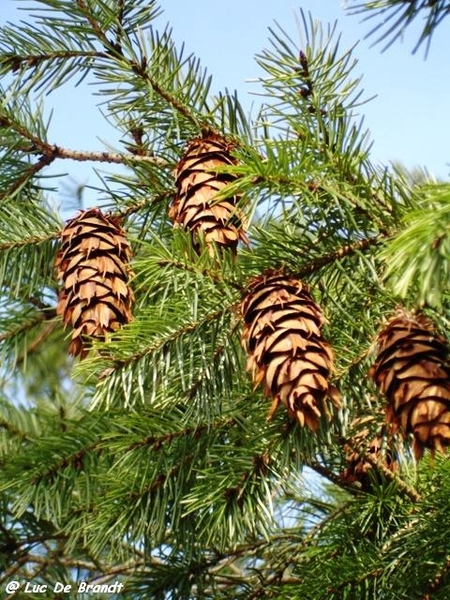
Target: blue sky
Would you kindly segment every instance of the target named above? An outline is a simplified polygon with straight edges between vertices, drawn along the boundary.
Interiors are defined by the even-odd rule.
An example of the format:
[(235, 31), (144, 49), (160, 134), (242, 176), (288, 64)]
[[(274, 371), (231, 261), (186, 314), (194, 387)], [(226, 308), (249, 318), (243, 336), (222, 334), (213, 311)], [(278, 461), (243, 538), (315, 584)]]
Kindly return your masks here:
[[(408, 33), (403, 43), (397, 43), (382, 54), (380, 46), (370, 47), (374, 40), (362, 40), (371, 28), (370, 23), (361, 23), (362, 15), (350, 17), (343, 7), (343, 0), (302, 0), (301, 7), (324, 23), (338, 21), (338, 30), (342, 31), (343, 47), (349, 47), (359, 42), (354, 55), (360, 61), (355, 72), (363, 74), (363, 86), (367, 97), (378, 95), (375, 99), (361, 108), (361, 114), (365, 114), (365, 123), (372, 133), (374, 159), (383, 163), (393, 160), (399, 160), (409, 166), (422, 165), (438, 175), (447, 178), (450, 170), (449, 161), (450, 119), (446, 113), (450, 98), (450, 81), (447, 67), (450, 57), (448, 38), (450, 19), (442, 24), (434, 36), (428, 58), (424, 61), (424, 53), (421, 49), (414, 55), (410, 54), (416, 39), (417, 29)], [(275, 20), (296, 39), (299, 35), (295, 20), (299, 5), (289, 0), (229, 0), (225, 2), (212, 2), (208, 0), (197, 0), (184, 3), (179, 0), (164, 0), (165, 13), (173, 26), (175, 38), (185, 40), (188, 48), (198, 54), (220, 84), (247, 93), (253, 88), (244, 82), (258, 73), (253, 57), (267, 42), (267, 28)], [(179, 5), (189, 6), (187, 10)]]
[[(338, 30), (342, 32), (342, 49), (348, 48), (359, 42), (353, 54), (359, 61), (355, 73), (363, 76), (362, 86), (366, 97), (377, 96), (374, 100), (360, 108), (360, 114), (365, 116), (365, 126), (370, 130), (373, 143), (372, 160), (383, 164), (398, 160), (408, 167), (423, 166), (438, 177), (448, 179), (450, 158), (448, 150), (450, 137), (450, 120), (446, 112), (450, 97), (450, 80), (448, 73), (450, 46), (446, 40), (450, 26), (450, 20), (444, 22), (434, 36), (427, 60), (421, 48), (415, 55), (411, 53), (418, 30), (407, 32), (403, 42), (398, 42), (382, 54), (380, 46), (371, 47), (373, 40), (363, 40), (371, 25), (362, 21), (362, 16), (350, 16), (344, 10), (342, 0), (303, 0), (300, 6), (325, 24), (338, 20)], [(158, 21), (163, 25), (167, 20), (171, 23), (175, 40), (186, 43), (186, 51), (195, 53), (214, 78), (214, 89), (237, 89), (242, 103), (248, 108), (260, 100), (251, 94), (257, 87), (248, 81), (260, 74), (253, 56), (268, 44), (268, 28), (276, 21), (296, 40), (300, 35), (295, 18), (300, 8), (290, 0), (229, 0), (222, 2), (207, 0), (161, 0), (165, 15)], [(59, 145), (76, 149), (104, 149), (103, 141), (115, 144), (114, 131), (103, 123), (96, 106), (99, 99), (91, 95), (92, 88), (82, 86), (56, 92), (45, 99), (47, 106), (54, 109), (50, 141)], [(98, 184), (89, 166), (68, 161), (51, 168), (59, 172), (67, 172), (79, 183)], [(1, 0), (0, 23), (26, 18), (26, 12), (17, 10), (16, 6), (26, 6), (31, 3)]]

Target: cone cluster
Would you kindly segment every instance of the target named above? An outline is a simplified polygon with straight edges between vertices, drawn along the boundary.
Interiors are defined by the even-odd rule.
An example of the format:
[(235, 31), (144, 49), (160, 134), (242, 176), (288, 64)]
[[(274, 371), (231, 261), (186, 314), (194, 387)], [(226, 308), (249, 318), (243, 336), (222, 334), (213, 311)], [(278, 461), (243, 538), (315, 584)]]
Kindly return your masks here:
[[(281, 271), (270, 270), (250, 280), (240, 306), (244, 326), (242, 342), (248, 356), (246, 369), (251, 372), (255, 388), (262, 384), (266, 395), (272, 398), (269, 419), (282, 403), (300, 425), (316, 432), (322, 419), (331, 419), (331, 409), (341, 407), (339, 393), (330, 382), (334, 359), (331, 347), (321, 333), (326, 318), (306, 285)], [(63, 282), (57, 309), (65, 324), (73, 329), (69, 350), (70, 354), (85, 356), (92, 339), (104, 339), (132, 319), (133, 293), (129, 285), (131, 249), (118, 220), (94, 208), (83, 212), (66, 224), (61, 235), (61, 244), (55, 263), (58, 278)], [(416, 316), (399, 310), (377, 336), (378, 355), (368, 375), (388, 398), (385, 426), (390, 435), (400, 432), (404, 436), (412, 436), (414, 453), (419, 459), (426, 448), (442, 451), (450, 444), (450, 372), (449, 349), (445, 340), (436, 334), (430, 321), (422, 315)], [(238, 177), (225, 171), (237, 162), (232, 154), (233, 144), (217, 134), (208, 134), (190, 141), (175, 171), (176, 194), (169, 215), (175, 226), (190, 232), (197, 252), (205, 244), (214, 253), (216, 247), (236, 252), (239, 241), (247, 242), (243, 217), (239, 205), (240, 195), (225, 192)], [(375, 461), (391, 469), (395, 462), (390, 455), (381, 456), (382, 436), (365, 433), (363, 453), (346, 448), (348, 466), (343, 479), (364, 479)], [(363, 455), (375, 458), (367, 461)]]
[(423, 315), (414, 316), (404, 311), (399, 311), (387, 324), (377, 337), (378, 355), (368, 374), (388, 399), (386, 418), (395, 430), (400, 430), (403, 435), (413, 435), (412, 447), (416, 458), (420, 458), (426, 448), (442, 451), (450, 444), (450, 374), (449, 349), (445, 339), (435, 333), (432, 323)]
[(329, 399), (337, 408), (340, 404), (337, 390), (328, 382), (333, 366), (333, 355), (330, 345), (322, 337), (321, 328), (325, 321), (322, 311), (312, 298), (306, 286), (299, 280), (286, 276), (282, 273), (269, 271), (251, 281), (241, 305), (242, 315), (245, 322), (242, 340), (248, 354), (247, 369), (251, 371), (255, 387), (263, 382), (265, 394), (273, 398), (272, 404), (269, 414), (269, 419), (281, 403), (287, 407), (289, 414), (297, 419), (301, 426), (305, 425), (313, 431), (317, 430), (321, 417), (330, 418)]
[(213, 243), (222, 248), (228, 248), (235, 252), (239, 241), (246, 241), (242, 212), (237, 207), (240, 195), (232, 195), (225, 198), (216, 199), (216, 195), (226, 186), (236, 180), (236, 175), (219, 171), (225, 167), (236, 164), (236, 160), (231, 155), (232, 145), (217, 135), (210, 135), (206, 137), (194, 139), (188, 145), (184, 155), (176, 167), (176, 195), (169, 214), (174, 224), (192, 233), (194, 245), (199, 251), (201, 239), (212, 249)]
[(133, 318), (131, 310), (134, 299), (133, 293), (128, 284), (130, 274), (129, 263), (131, 256), (130, 245), (117, 219), (103, 215), (99, 209), (94, 208), (83, 212), (68, 222), (61, 232), (61, 246), (55, 261), (57, 276), (63, 282), (56, 313), (62, 316), (65, 325), (73, 328), (69, 350), (70, 354), (83, 356), (88, 352), (89, 343), (92, 338), (105, 339), (109, 333), (115, 331)]

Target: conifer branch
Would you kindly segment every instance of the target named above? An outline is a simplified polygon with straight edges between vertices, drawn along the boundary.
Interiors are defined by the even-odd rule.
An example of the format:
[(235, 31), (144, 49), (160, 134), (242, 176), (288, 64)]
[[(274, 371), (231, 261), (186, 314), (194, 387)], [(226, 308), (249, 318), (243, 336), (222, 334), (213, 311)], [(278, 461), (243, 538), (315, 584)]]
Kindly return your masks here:
[(305, 464), (323, 477), (327, 479), (332, 483), (349, 492), (353, 494), (358, 493), (353, 486), (343, 482), (342, 477), (334, 472), (333, 470), (325, 466), (314, 460), (309, 460)]
[(58, 475), (61, 470), (67, 468), (69, 465), (78, 471), (83, 467), (83, 460), (86, 455), (91, 452), (103, 452), (99, 441), (88, 445), (74, 453), (68, 456), (63, 458), (57, 463), (49, 468), (41, 474), (33, 476), (30, 482), (33, 486), (43, 480), (52, 479)]
[(363, 450), (351, 440), (345, 440), (345, 442), (352, 450), (356, 452), (368, 463), (374, 468), (381, 472), (387, 480), (396, 484), (400, 492), (404, 494), (414, 502), (419, 502), (422, 498), (421, 494), (413, 487), (400, 478), (397, 474), (375, 458), (370, 453)]
[(41, 154), (41, 157), (37, 163), (30, 168), (31, 175), (48, 165), (56, 159), (65, 159), (74, 160), (80, 162), (85, 162), (89, 161), (122, 164), (145, 162), (153, 164), (162, 167), (166, 167), (170, 165), (166, 160), (153, 156), (129, 153), (125, 154), (116, 152), (102, 151), (76, 150), (62, 147), (55, 144), (51, 144), (35, 135), (27, 128), (22, 124), (15, 121), (4, 115), (0, 115), (0, 127), (11, 129), (21, 136), (24, 139), (30, 141), (30, 146), (22, 150), (28, 154)]
[(148, 163), (163, 167), (169, 166), (169, 163), (163, 159), (154, 156), (128, 153), (127, 154), (105, 151), (76, 150), (65, 148), (55, 145), (46, 145), (42, 144), (41, 149), (47, 157), (49, 154), (53, 159), (68, 159), (80, 162), (101, 162), (118, 164), (141, 163)]
[[(170, 266), (176, 269), (182, 270), (209, 278), (215, 283), (223, 286), (224, 284), (241, 292), (245, 289), (240, 283), (232, 279), (225, 279), (222, 272), (206, 268), (199, 267), (194, 264), (181, 261), (176, 259), (165, 258), (158, 260), (158, 263), (161, 267)], [(230, 307), (231, 310), (234, 307)]]
[(149, 205), (155, 205), (166, 200), (168, 193), (160, 193), (162, 194), (157, 194), (152, 198), (145, 197), (137, 202), (134, 202), (123, 208), (118, 208), (115, 212), (114, 210), (113, 216), (119, 218), (120, 220), (124, 219), (130, 215), (139, 212), (141, 209), (148, 208)]
[(17, 249), (25, 247), (25, 246), (39, 244), (51, 241), (59, 238), (60, 231), (52, 232), (47, 235), (43, 236), (38, 236), (26, 237), (20, 240), (11, 241), (7, 242), (0, 242), (0, 252), (7, 251), (13, 249)]
[(177, 98), (165, 90), (163, 88), (156, 80), (147, 74), (145, 77), (154, 91), (178, 112), (199, 129), (200, 129), (203, 135), (215, 132), (206, 121), (199, 123), (196, 117), (193, 115), (191, 110), (184, 104), (177, 100)]
[(421, 44), (426, 42), (426, 48), (425, 53), (427, 53), (430, 45), (432, 35), (441, 22), (450, 15), (450, 4), (444, 0), (351, 0), (347, 10), (353, 14), (368, 13), (365, 20), (372, 18), (379, 19), (378, 23), (369, 31), (368, 36), (377, 35), (374, 43), (379, 43), (386, 39), (383, 51), (389, 47), (404, 34), (405, 29), (410, 26), (418, 16), (422, 16), (422, 29), (413, 50), (413, 54), (417, 51)]
[[(309, 530), (307, 534), (300, 539), (296, 536), (292, 530), (283, 535), (276, 535), (267, 543), (262, 545), (263, 549), (272, 553), (273, 544), (278, 541), (286, 541), (286, 546), (281, 548), (277, 555), (275, 562), (269, 561), (268, 575), (265, 578), (262, 573), (258, 573), (258, 579), (252, 587), (252, 591), (246, 598), (246, 600), (255, 600), (265, 595), (265, 590), (274, 585), (280, 585), (293, 583), (291, 577), (285, 575), (286, 568), (291, 564), (293, 553), (297, 554), (312, 545), (316, 545), (320, 543), (318, 535), (334, 520), (341, 515), (346, 512), (350, 502), (344, 502)], [(298, 578), (293, 578), (297, 584), (301, 582)]]
[[(2, 575), (0, 575), (0, 585), (7, 581), (13, 576), (21, 569), (23, 565), (27, 564), (28, 560), (28, 556), (27, 554), (17, 558), (14, 563), (4, 571)], [(12, 594), (9, 597), (13, 598), (15, 594)]]
[(77, 0), (78, 6), (83, 10), (100, 42), (105, 46), (107, 52), (120, 58), (127, 61), (132, 70), (136, 75), (149, 84), (155, 93), (199, 130), (203, 132), (212, 131), (207, 121), (201, 122), (195, 117), (190, 107), (183, 103), (174, 95), (170, 93), (165, 89), (149, 73), (147, 69), (147, 60), (144, 55), (141, 64), (131, 61), (125, 56), (120, 41), (112, 41), (108, 39), (98, 22), (93, 17), (89, 11), (84, 0)]
[(336, 594), (343, 590), (350, 585), (357, 585), (365, 582), (370, 579), (374, 579), (378, 577), (383, 573), (383, 569), (378, 567), (356, 578), (349, 578), (348, 580), (342, 581), (339, 585), (330, 587), (327, 590), (327, 594)]
[[(139, 588), (142, 595), (243, 598), (357, 595), (375, 590), (384, 598), (393, 588), (403, 599), (412, 595), (428, 600), (447, 589), (450, 560), (442, 550), (442, 538), (410, 476), (390, 469), (354, 443), (356, 453), (376, 477), (364, 495), (340, 477), (338, 460), (352, 444), (334, 434), (335, 428), (306, 431), (286, 418), (281, 426), (262, 424), (263, 415), (245, 400), (250, 384), (236, 330), (242, 326), (240, 307), (250, 279), (282, 266), (287, 274), (308, 282), (328, 302), (327, 331), (334, 346), (318, 354), (312, 341), (321, 332), (322, 319), (297, 318), (295, 312), (315, 313), (315, 302), (290, 298), (288, 280), (279, 287), (280, 311), (272, 322), (274, 300), (266, 280), (251, 303), (264, 307), (251, 324), (252, 351), (261, 359), (259, 380), (284, 403), (295, 405), (299, 397), (290, 383), (305, 373), (305, 399), (314, 405), (316, 391), (329, 385), (328, 355), (334, 354), (343, 368), (333, 375), (344, 398), (358, 392), (370, 408), (371, 382), (360, 373), (377, 324), (395, 299), (380, 282), (391, 255), (408, 256), (408, 250), (393, 252), (414, 211), (420, 216), (428, 199), (403, 176), (371, 165), (366, 134), (354, 119), (364, 99), (351, 72), (355, 61), (351, 51), (341, 52), (334, 27), (325, 28), (302, 12), (298, 21), (305, 44), (302, 50), (282, 28), (271, 28), (270, 47), (256, 59), (265, 71), (262, 107), (256, 120), (247, 119), (234, 95), (210, 96), (211, 79), (195, 56), (186, 56), (173, 40), (170, 28), (159, 32), (155, 19), (161, 12), (156, 0), (40, 0), (30, 14), (31, 23), (21, 22), (0, 30), (0, 72), (5, 75), (4, 100), (0, 110), (2, 227), (0, 276), (4, 372), (14, 362), (27, 376), (25, 407), (15, 405), (15, 387), (5, 385), (0, 412), (0, 503), (5, 509), (0, 525), (0, 547), (7, 579), (50, 581), (56, 571), (69, 581), (76, 570), (92, 583), (129, 578), (131, 595)], [(42, 180), (48, 166), (64, 160), (126, 166), (131, 176), (115, 175), (105, 182), (103, 193), (110, 197), (112, 219), (129, 217), (143, 250), (136, 262), (136, 279), (106, 282), (105, 273), (117, 268), (113, 246), (128, 247), (128, 237), (99, 226), (94, 236), (88, 226), (67, 241), (73, 251), (63, 268), (68, 293), (79, 287), (66, 321), (77, 332), (79, 323), (107, 320), (117, 309), (108, 298), (129, 293), (134, 282), (140, 306), (133, 322), (93, 344), (93, 354), (74, 375), (82, 375), (76, 405), (68, 404), (66, 390), (75, 391), (66, 371), (71, 362), (60, 356), (61, 325), (49, 300), (56, 286), (53, 265), (62, 222), (46, 203)], [(42, 92), (60, 88), (75, 76), (99, 85), (107, 115), (127, 141), (116, 151), (78, 150), (50, 142)], [(254, 250), (240, 247), (235, 256), (186, 249), (184, 233), (172, 231), (166, 209), (175, 192), (194, 185), (200, 225), (208, 225), (209, 208), (202, 192), (209, 184), (220, 202), (233, 193), (256, 218)], [(448, 240), (440, 230), (446, 196), (442, 190), (442, 201), (429, 207), (434, 218), (417, 221), (423, 237), (410, 234), (440, 260), (432, 280), (446, 281)], [(200, 160), (179, 148), (220, 129), (239, 164), (214, 171), (217, 152), (208, 150)], [(420, 474), (443, 523), (448, 524), (444, 505), (450, 485), (449, 466), (444, 460), (436, 478), (426, 468)], [(373, 0), (372, 9), (401, 6), (390, 26), (391, 36), (404, 9), (421, 2)], [(413, 252), (425, 286), (431, 271), (421, 252)], [(438, 319), (443, 330), (450, 320), (444, 289)], [(219, 231), (228, 220), (226, 204), (212, 212)], [(342, 419), (358, 417), (362, 402), (349, 402)], [(412, 305), (415, 270), (410, 272), (404, 302)], [(412, 582), (407, 571), (420, 551), (416, 581)], [(106, 302), (97, 315), (92, 297), (97, 291)], [(308, 490), (296, 486), (300, 461)], [(180, 228), (195, 220), (184, 205)], [(267, 351), (256, 343), (260, 332), (267, 333)], [(304, 348), (311, 369), (305, 369), (299, 357)], [(96, 408), (104, 400), (115, 412)], [(81, 409), (92, 399), (91, 411)]]
[[(194, 398), (203, 380), (208, 374), (209, 369), (205, 367), (198, 375), (196, 380), (191, 387), (187, 392), (187, 396), (190, 400)], [(217, 360), (222, 355), (226, 348), (226, 344), (220, 344), (215, 350), (212, 359), (212, 364), (215, 365)], [(230, 339), (234, 335), (236, 331), (240, 326), (241, 324), (238, 319), (233, 326), (229, 334)]]
[(421, 600), (432, 600), (435, 596), (434, 594), (447, 582), (450, 569), (450, 557), (448, 557), (443, 565), (436, 574), (432, 581), (426, 594), (422, 598)]
[(132, 71), (143, 80), (148, 83), (155, 93), (173, 108), (189, 122), (200, 132), (204, 135), (212, 133), (218, 134), (219, 132), (213, 129), (206, 119), (203, 121), (199, 121), (194, 115), (190, 107), (183, 103), (174, 95), (162, 87), (162, 85), (153, 77), (149, 73), (147, 67), (147, 59), (144, 57), (140, 65), (135, 62), (130, 64)]
[(4, 192), (0, 193), (0, 199), (7, 198), (12, 196), (18, 191), (19, 191), (26, 182), (35, 176), (42, 170), (53, 162), (54, 158), (47, 156), (41, 156), (38, 161), (32, 164), (29, 168), (25, 169), (23, 173), (16, 179), (12, 185), (7, 188)]
[(182, 325), (166, 336), (162, 337), (152, 344), (124, 359), (113, 359), (113, 366), (105, 370), (104, 374), (100, 374), (100, 378), (107, 376), (111, 376), (113, 372), (125, 367), (128, 365), (141, 360), (144, 356), (149, 355), (160, 350), (167, 344), (175, 341), (188, 333), (196, 330), (201, 326), (215, 320), (222, 314), (231, 308), (227, 306), (208, 314), (202, 319), (190, 322)]
[[(246, 489), (246, 483), (254, 477), (262, 476), (266, 476), (268, 472), (268, 467), (270, 463), (270, 452), (268, 450), (263, 453), (255, 454), (252, 459), (252, 467), (241, 472), (239, 478), (239, 482), (235, 486), (229, 487), (224, 490), (224, 495), (229, 502), (236, 502), (237, 506), (241, 508), (244, 504), (244, 496)], [(274, 446), (273, 442), (270, 446)]]
[[(48, 324), (39, 332), (29, 344), (26, 350), (26, 355), (25, 353), (17, 358), (17, 366), (22, 365), (25, 359), (25, 356), (29, 356), (39, 350), (43, 344), (59, 326), (59, 323), (54, 322)], [(55, 315), (56, 317), (56, 311), (54, 311)]]
[[(145, 573), (150, 571), (152, 565), (159, 565), (163, 562), (154, 557), (148, 558), (147, 556), (146, 560), (142, 559), (138, 559), (130, 560), (122, 564), (115, 566), (109, 566), (105, 568), (103, 573), (95, 575), (89, 578), (88, 582), (90, 583), (101, 584), (111, 580), (119, 575)], [(82, 566), (81, 564), (72, 564), (69, 561), (62, 563), (71, 568), (78, 568)], [(93, 570), (91, 567), (89, 570)]]
[(379, 235), (372, 238), (368, 237), (348, 245), (343, 246), (332, 252), (324, 255), (312, 261), (298, 272), (294, 274), (300, 278), (300, 279), (315, 272), (328, 265), (338, 261), (345, 257), (368, 249), (373, 246), (379, 245), (383, 240), (383, 236)]
[(28, 435), (13, 425), (8, 421), (0, 416), (0, 430), (4, 430), (15, 437), (27, 442), (31, 442), (32, 440)]
[(56, 311), (57, 310), (53, 309), (48, 311), (42, 311), (36, 314), (33, 318), (28, 321), (21, 324), (17, 327), (9, 331), (0, 334), (0, 342), (3, 342), (12, 338), (20, 334), (22, 334), (32, 329), (43, 322), (52, 319), (56, 316)]
[(167, 484), (172, 479), (176, 477), (180, 471), (187, 467), (195, 460), (197, 453), (192, 451), (191, 453), (184, 455), (181, 461), (172, 467), (167, 473), (160, 472), (151, 480), (149, 482), (145, 488), (129, 491), (127, 494), (129, 502), (133, 504), (146, 494), (155, 492), (156, 491)]
[(77, 6), (82, 10), (85, 15), (87, 20), (91, 26), (93, 31), (101, 42), (109, 49), (113, 48), (115, 43), (111, 43), (108, 39), (103, 30), (100, 23), (94, 18), (85, 1), (83, 0), (76, 0)]
[(74, 58), (107, 58), (107, 54), (101, 52), (77, 50), (62, 50), (49, 53), (35, 54), (5, 54), (0, 60), (0, 64), (10, 69), (14, 73), (24, 68), (34, 68), (45, 62), (51, 62), (55, 60), (64, 60)]
[(195, 427), (189, 427), (178, 431), (174, 431), (160, 436), (149, 436), (140, 441), (130, 444), (125, 450), (125, 452), (129, 452), (137, 448), (151, 445), (153, 450), (157, 451), (161, 450), (163, 446), (170, 445), (173, 441), (183, 437), (193, 437), (197, 439), (206, 432), (210, 430), (219, 427), (227, 429), (237, 424), (236, 423), (235, 419), (230, 418), (226, 419), (219, 419), (213, 423), (199, 425)]

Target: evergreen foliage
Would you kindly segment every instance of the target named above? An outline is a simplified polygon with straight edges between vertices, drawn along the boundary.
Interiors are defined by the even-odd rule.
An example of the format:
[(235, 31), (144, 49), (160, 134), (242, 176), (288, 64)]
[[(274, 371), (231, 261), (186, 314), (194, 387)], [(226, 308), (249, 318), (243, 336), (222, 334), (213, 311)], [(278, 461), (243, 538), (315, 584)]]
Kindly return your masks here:
[(355, 13), (368, 13), (367, 19), (376, 18), (376, 24), (369, 33), (376, 36), (376, 42), (385, 41), (385, 49), (403, 35), (404, 31), (417, 19), (422, 19), (421, 29), (418, 40), (414, 48), (415, 52), (424, 42), (428, 51), (432, 36), (437, 27), (450, 13), (450, 5), (448, 0), (366, 0), (362, 2), (358, 0), (348, 0), (348, 8)]
[[(55, 581), (75, 585), (67, 598), (79, 598), (75, 582), (124, 583), (120, 598), (311, 599), (445, 599), (450, 593), (448, 542), (450, 470), (445, 454), (414, 461), (409, 440), (394, 439), (396, 471), (370, 456), (355, 434), (355, 423), (366, 416), (385, 446), (392, 442), (384, 425), (386, 401), (367, 376), (377, 332), (399, 303), (410, 310), (421, 308), (445, 337), (449, 326), (449, 184), (418, 183), (400, 171), (371, 163), (370, 144), (360, 116), (364, 102), (354, 49), (343, 49), (335, 26), (322, 25), (300, 11), (301, 40), (292, 39), (279, 25), (270, 30), (270, 44), (255, 58), (262, 69), (260, 108), (254, 119), (246, 115), (235, 93), (210, 94), (211, 79), (195, 56), (189, 56), (161, 23), (157, 0), (35, 0), (24, 21), (0, 29), (0, 303), (1, 374), (3, 385), (0, 401), (0, 588), (13, 580), (49, 585), (46, 593), (20, 593), (14, 597), (53, 598)], [(95, 340), (82, 361), (68, 356), (69, 337), (56, 313), (59, 286), (53, 266), (63, 225), (61, 215), (51, 205), (46, 167), (66, 159), (123, 165), (123, 170), (99, 179), (99, 205), (121, 221), (133, 249), (131, 286), (135, 297), (133, 320), (104, 340)], [(333, 382), (342, 396), (342, 408), (315, 431), (300, 426), (281, 410), (267, 421), (270, 402), (252, 383), (241, 338), (243, 326), (240, 308), (250, 281), (269, 269), (279, 269), (305, 283), (327, 317), (324, 334), (335, 355)], [(222, 167), (230, 182), (225, 193), (239, 198), (238, 208), (247, 217), (249, 243), (238, 246), (237, 255), (194, 244), (189, 233), (173, 226), (168, 214), (176, 192), (174, 173), (191, 139), (213, 135), (230, 141), (235, 162)], [(121, 136), (121, 150), (101, 152), (77, 149), (49, 141), (45, 100), (56, 88), (86, 78), (95, 85), (105, 118), (112, 122)], [(444, 2), (379, 2), (360, 5), (373, 10), (399, 5), (397, 23), (409, 24), (409, 11), (449, 12)], [(372, 465), (365, 486), (345, 480), (348, 446)], [(424, 36), (440, 21), (433, 17)]]

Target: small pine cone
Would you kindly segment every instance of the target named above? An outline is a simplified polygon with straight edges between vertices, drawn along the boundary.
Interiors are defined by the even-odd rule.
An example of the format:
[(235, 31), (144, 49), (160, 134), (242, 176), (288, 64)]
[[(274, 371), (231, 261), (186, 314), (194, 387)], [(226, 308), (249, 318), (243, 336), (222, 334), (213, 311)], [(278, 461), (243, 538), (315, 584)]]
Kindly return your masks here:
[(221, 248), (230, 248), (235, 254), (239, 240), (247, 242), (242, 212), (236, 207), (241, 197), (236, 195), (215, 201), (215, 196), (227, 185), (237, 180), (235, 175), (218, 171), (222, 168), (236, 163), (230, 152), (233, 146), (218, 135), (210, 135), (192, 140), (189, 144), (175, 171), (177, 193), (169, 214), (175, 225), (191, 232), (196, 250), (200, 248), (199, 242), (202, 238), (209, 248), (214, 243)]
[(413, 450), (416, 458), (421, 458), (425, 449), (443, 451), (450, 443), (450, 376), (449, 349), (446, 339), (436, 334), (430, 320), (423, 315), (414, 316), (400, 309), (378, 335), (378, 355), (374, 364), (369, 371), (369, 375), (387, 397), (389, 403), (386, 414), (387, 422), (406, 435), (413, 434)]
[(61, 234), (61, 247), (56, 256), (55, 265), (58, 279), (62, 279), (63, 285), (60, 292), (57, 313), (61, 315), (66, 326), (70, 325), (73, 329), (69, 353), (75, 356), (79, 354), (83, 357), (87, 354), (90, 338), (105, 339), (108, 333), (115, 331), (132, 319), (131, 308), (135, 297), (128, 283), (130, 272), (129, 265), (131, 254), (130, 245), (117, 219), (102, 214), (100, 210), (94, 208), (83, 212), (76, 217), (68, 221)]
[(321, 328), (325, 320), (322, 311), (312, 298), (306, 286), (299, 280), (285, 276), (282, 272), (268, 270), (267, 274), (252, 279), (241, 307), (245, 324), (242, 336), (243, 344), (249, 356), (247, 365), (247, 369), (252, 372), (255, 388), (263, 381), (265, 394), (274, 398), (268, 417), (272, 417), (280, 402), (286, 406), (291, 416), (296, 417), (301, 426), (307, 425), (312, 431), (316, 431), (321, 417), (325, 416), (330, 420), (330, 413), (327, 401), (328, 397), (336, 407), (340, 406), (339, 393), (329, 382), (329, 377), (333, 367), (333, 354), (330, 346), (322, 337)]
[(372, 480), (369, 474), (374, 466), (375, 461), (381, 470), (397, 471), (399, 466), (398, 462), (394, 457), (392, 439), (389, 444), (384, 443), (384, 437), (380, 432), (374, 435), (371, 425), (375, 425), (373, 417), (357, 418), (353, 423), (352, 427), (355, 431), (351, 439), (351, 443), (346, 443), (344, 447), (345, 455), (348, 466), (341, 475), (343, 483), (348, 484), (358, 482), (364, 490), (370, 489), (372, 485)]

